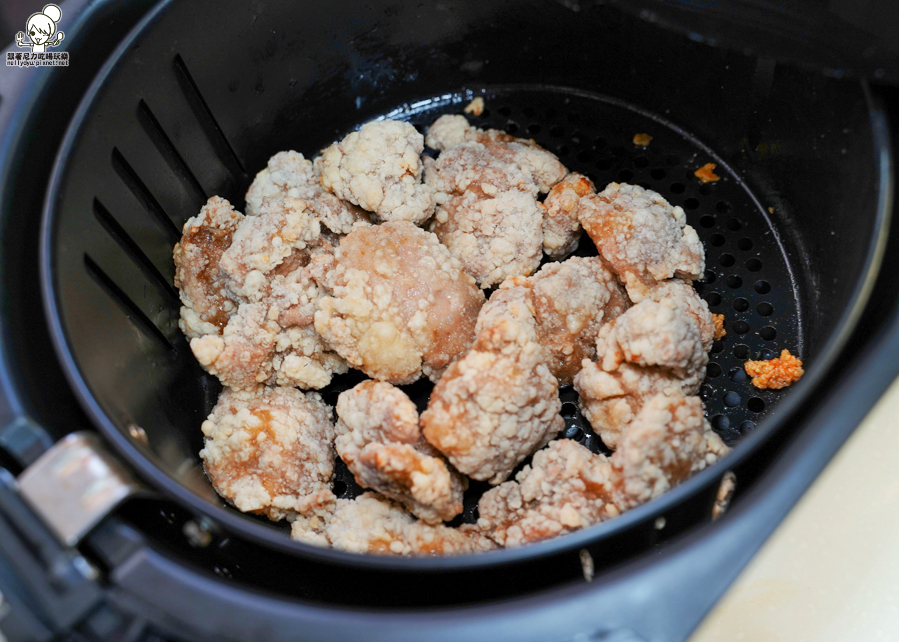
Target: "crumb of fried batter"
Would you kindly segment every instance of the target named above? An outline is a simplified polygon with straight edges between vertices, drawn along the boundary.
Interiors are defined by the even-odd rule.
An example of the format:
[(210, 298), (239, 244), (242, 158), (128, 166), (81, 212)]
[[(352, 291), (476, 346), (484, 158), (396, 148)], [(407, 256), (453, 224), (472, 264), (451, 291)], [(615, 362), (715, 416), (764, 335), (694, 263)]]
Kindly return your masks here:
[(774, 212), (774, 208), (772, 207), (768, 207), (768, 212), (771, 214), (775, 213)]
[(728, 334), (725, 328), (725, 318), (723, 314), (712, 314), (714, 325), (714, 334), (713, 336), (714, 340), (719, 340), (723, 338)]
[(485, 103), (483, 97), (476, 97), (463, 109), (464, 113), (468, 113), (476, 116), (480, 116), (483, 112), (485, 108)]
[(703, 183), (717, 182), (721, 178), (713, 172), (717, 165), (714, 163), (707, 163), (695, 171), (694, 175)]
[(801, 360), (791, 354), (788, 349), (783, 349), (779, 358), (761, 361), (747, 361), (744, 365), (744, 369), (749, 376), (753, 377), (752, 384), (759, 389), (781, 389), (790, 385), (800, 379), (804, 373)]
[(643, 147), (647, 147), (650, 143), (653, 137), (647, 133), (636, 133), (633, 138), (633, 144), (637, 146)]

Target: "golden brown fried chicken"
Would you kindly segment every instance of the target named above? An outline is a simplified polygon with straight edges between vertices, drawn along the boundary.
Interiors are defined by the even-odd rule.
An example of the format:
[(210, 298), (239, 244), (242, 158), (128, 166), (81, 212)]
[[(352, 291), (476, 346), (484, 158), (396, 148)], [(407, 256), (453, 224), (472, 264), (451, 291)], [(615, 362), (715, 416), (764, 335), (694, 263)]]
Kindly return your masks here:
[(658, 193), (633, 185), (611, 183), (600, 193), (582, 198), (580, 202), (579, 220), (601, 254), (617, 274), (634, 303), (642, 300), (650, 286), (673, 277), (689, 280), (699, 278), (704, 269), (704, 251), (695, 230), (687, 224), (682, 207), (673, 207)]
[(502, 287), (513, 284), (528, 288), (529, 304), (534, 313), (539, 343), (546, 349), (548, 367), (561, 384), (570, 384), (582, 367), (582, 360), (596, 357), (596, 341), (601, 325), (619, 317), (630, 304), (616, 278), (599, 257), (573, 257), (563, 262), (545, 264), (533, 277), (508, 280)]
[(611, 457), (593, 453), (572, 440), (557, 440), (534, 455), (532, 462), (516, 475), (515, 481), (506, 482), (484, 494), (480, 500), (478, 528), (502, 546), (515, 547), (574, 531), (616, 516), (656, 497), (723, 456), (729, 450), (703, 419), (701, 400), (697, 397), (655, 395), (649, 399), (623, 436), (619, 447)]
[(189, 219), (184, 225), (182, 239), (174, 246), (173, 255), (176, 268), (174, 282), (179, 291), (182, 304), (179, 326), (188, 338), (220, 333), (236, 310), (237, 306), (226, 289), (225, 281), (218, 268), (221, 255), (231, 244), (233, 234), (244, 217), (225, 199), (213, 195), (205, 204), (198, 215)]
[(492, 484), (502, 483), (521, 460), (548, 442), (563, 427), (557, 382), (546, 365), (546, 353), (537, 341), (536, 325), (528, 306), (524, 287), (496, 291), (479, 316), (477, 338), (470, 351), (450, 366), (433, 390), (427, 410), (420, 415), (425, 438), (447, 457), (458, 470), (477, 480), (489, 480)]
[(647, 399), (656, 394), (695, 394), (704, 376), (714, 332), (714, 324), (707, 306), (689, 285), (672, 280), (647, 289), (645, 298), (611, 323), (600, 329), (597, 341), (597, 362), (583, 361), (581, 372), (573, 379), (584, 415), (609, 448), (616, 448), (621, 432), (638, 413)]
[(543, 221), (543, 250), (550, 258), (558, 260), (565, 257), (576, 249), (582, 232), (579, 217), (581, 198), (595, 193), (595, 187), (591, 179), (573, 171), (551, 188), (544, 202), (545, 214)]
[(224, 390), (212, 412), (202, 426), (206, 444), (200, 453), (207, 475), (218, 493), (242, 511), (264, 514), (273, 520), (330, 510), (335, 499), (331, 491), (334, 457), (332, 446), (334, 431), (330, 409), (317, 393), (305, 393), (292, 388), (269, 388), (261, 386), (249, 391)]
[(474, 337), (474, 325), (484, 297), (461, 265), (433, 235), (403, 220), (375, 226), (357, 228), (341, 240), (334, 265), (316, 277), (329, 295), (319, 301), (319, 309), (315, 314), (315, 328), (336, 351), (352, 365), (374, 378), (397, 384), (411, 383), (424, 374), (435, 381), (449, 363), (469, 347)]
[(337, 499), (335, 513), (323, 517), (299, 518), (293, 522), (291, 536), (296, 540), (321, 546), (330, 546), (352, 552), (391, 555), (446, 555), (481, 552), (496, 548), (495, 544), (469, 524), (456, 529), (441, 525), (431, 525), (416, 519), (398, 505), (373, 493), (366, 493), (353, 500)]
[(405, 393), (386, 382), (366, 381), (340, 394), (336, 408), (338, 414), (336, 448), (338, 455), (344, 460), (360, 486), (373, 489), (400, 503), (413, 514), (428, 523), (434, 524), (450, 520), (462, 511), (463, 480), (422, 437), (416, 407)]
[(422, 183), (422, 162), (420, 156), (424, 148), (424, 138), (409, 123), (389, 120), (366, 123), (358, 132), (352, 132), (341, 141), (323, 150), (320, 163), (322, 185), (337, 196), (375, 214), (381, 221), (408, 221), (418, 224), (429, 218), (434, 211), (434, 201), (430, 189)]
[(744, 363), (744, 368), (747, 374), (752, 377), (752, 384), (758, 389), (782, 389), (799, 380), (804, 375), (803, 362), (791, 354), (789, 350), (783, 349), (779, 357), (768, 360), (754, 361), (748, 361)]
[(536, 146), (513, 142), (463, 142), (444, 151), (436, 161), (428, 160), (426, 164), (426, 181), (433, 190), (438, 207), (430, 228), (484, 288), (499, 284), (507, 277), (532, 274), (539, 265), (542, 254), (544, 206), (536, 201), (538, 194), (546, 192), (568, 172), (554, 155)]
[(264, 198), (278, 199), (288, 197), (301, 199), (309, 202), (316, 216), (327, 229), (336, 234), (348, 234), (356, 222), (368, 222), (367, 212), (352, 204), (341, 200), (324, 189), (321, 184), (320, 168), (308, 160), (304, 159), (303, 155), (291, 150), (277, 153), (269, 159), (267, 167), (257, 174), (246, 195), (246, 216), (254, 216), (259, 213)]

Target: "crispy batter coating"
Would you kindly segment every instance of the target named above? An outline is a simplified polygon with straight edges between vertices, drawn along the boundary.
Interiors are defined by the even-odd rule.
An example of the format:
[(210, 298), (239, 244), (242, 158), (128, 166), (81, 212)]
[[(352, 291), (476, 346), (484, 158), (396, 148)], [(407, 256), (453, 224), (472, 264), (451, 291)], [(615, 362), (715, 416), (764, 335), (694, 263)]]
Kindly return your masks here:
[(539, 266), (543, 241), (544, 206), (536, 200), (539, 193), (546, 192), (568, 172), (554, 155), (536, 146), (513, 142), (463, 142), (444, 151), (436, 161), (428, 160), (426, 164), (426, 182), (432, 187), (438, 207), (430, 228), (484, 289), (499, 284), (507, 277), (532, 274)]
[(650, 143), (653, 137), (647, 133), (636, 133), (633, 138), (633, 144), (637, 146), (643, 147), (647, 147)]
[(648, 400), (632, 423), (623, 434), (618, 448), (610, 459), (616, 480), (616, 503), (621, 510), (627, 510), (657, 497), (725, 455), (730, 450), (704, 419), (702, 402), (699, 397), (676, 395), (672, 396), (658, 395)]
[(543, 223), (543, 250), (550, 258), (558, 260), (565, 257), (576, 249), (583, 229), (578, 221), (581, 197), (595, 194), (595, 186), (590, 179), (574, 171), (551, 188), (544, 202), (545, 212)]
[(341, 200), (324, 189), (321, 184), (320, 168), (295, 151), (291, 150), (277, 153), (269, 159), (267, 167), (257, 174), (246, 195), (246, 216), (256, 216), (259, 212), (264, 198), (276, 199), (290, 197), (309, 201), (315, 215), (327, 229), (336, 234), (348, 234), (357, 221), (368, 222), (369, 218), (367, 212), (352, 204)]
[(457, 529), (439, 525), (431, 525), (416, 519), (396, 504), (373, 493), (365, 493), (353, 500), (337, 499), (335, 513), (325, 517), (299, 518), (293, 522), (291, 535), (294, 539), (321, 546), (330, 546), (352, 552), (391, 555), (448, 555), (481, 552), (496, 548), (495, 544), (470, 525), (464, 525)]
[(725, 318), (723, 314), (712, 314), (714, 326), (713, 340), (717, 341), (723, 338), (728, 334), (725, 328)]
[(422, 181), (422, 164), (420, 156), (424, 148), (424, 139), (411, 124), (399, 121), (384, 120), (367, 123), (357, 132), (352, 132), (341, 141), (323, 150), (321, 158), (321, 182), (324, 187), (339, 197), (374, 213), (383, 221), (409, 221), (418, 225), (434, 213), (434, 200), (430, 190)]
[(649, 398), (657, 394), (696, 394), (704, 376), (714, 332), (714, 325), (707, 305), (688, 284), (673, 280), (656, 285), (647, 290), (646, 297), (615, 320), (600, 329), (597, 341), (598, 362), (583, 361), (583, 367), (574, 380), (575, 389), (579, 392), (581, 411), (609, 448), (616, 448), (622, 431), (635, 417)]
[(792, 354), (785, 348), (779, 357), (773, 359), (761, 361), (748, 361), (743, 365), (747, 374), (752, 377), (752, 384), (756, 387), (762, 389), (782, 389), (799, 380), (804, 375), (803, 362)]
[(207, 475), (218, 493), (241, 511), (263, 514), (273, 520), (329, 510), (335, 499), (331, 491), (334, 457), (331, 445), (335, 434), (330, 410), (317, 393), (305, 393), (292, 388), (269, 388), (261, 386), (249, 391), (224, 390), (212, 412), (202, 426), (206, 444), (200, 453)]
[(603, 324), (619, 317), (629, 307), (629, 301), (614, 275), (599, 257), (573, 257), (563, 262), (545, 264), (533, 277), (511, 281), (529, 287), (529, 302), (535, 317), (539, 343), (546, 349), (549, 369), (561, 384), (570, 384), (581, 368), (583, 359), (594, 359), (596, 355), (596, 341), (600, 328)]
[(536, 340), (536, 324), (528, 307), (524, 287), (496, 291), (486, 305), (478, 322), (478, 336), (470, 351), (450, 366), (433, 390), (427, 410), (420, 415), (425, 438), (445, 455), (457, 469), (475, 479), (497, 484), (505, 480), (519, 462), (551, 439), (563, 427), (557, 382), (546, 365), (546, 353)]
[(482, 96), (477, 96), (462, 110), (466, 113), (470, 113), (476, 116), (480, 116), (483, 112), (485, 108), (485, 102)]
[(515, 547), (574, 531), (610, 518), (658, 496), (730, 451), (704, 420), (701, 401), (696, 397), (656, 395), (649, 400), (624, 435), (619, 448), (611, 457), (593, 453), (572, 440), (556, 440), (534, 455), (532, 462), (516, 475), (515, 481), (506, 482), (484, 494), (479, 503), (478, 528), (502, 546)]
[(714, 173), (714, 171), (717, 166), (715, 163), (707, 163), (694, 172), (694, 175), (704, 184), (712, 182), (717, 182), (721, 177)]
[(184, 224), (182, 239), (174, 246), (173, 255), (176, 268), (174, 282), (179, 291), (182, 304), (179, 326), (189, 339), (220, 332), (238, 308), (225, 287), (225, 281), (217, 268), (222, 254), (231, 244), (233, 234), (244, 217), (225, 199), (214, 196), (209, 199), (197, 216), (191, 218)]
[(474, 325), (484, 297), (456, 260), (435, 236), (403, 220), (370, 227), (359, 227), (341, 240), (334, 265), (315, 277), (330, 295), (319, 300), (319, 310), (315, 312), (315, 328), (336, 351), (352, 365), (374, 378), (397, 384), (411, 383), (424, 374), (435, 381), (449, 363), (469, 347), (474, 337)]
[[(470, 125), (467, 119), (461, 115), (445, 114), (436, 119), (430, 126), (425, 141), (427, 146), (438, 151), (444, 151), (464, 142), (476, 142), (486, 144), (492, 142), (519, 142), (525, 144), (532, 144), (532, 141), (518, 138), (500, 130), (492, 129), (483, 130)], [(483, 109), (483, 99), (480, 107)]]
[(564, 439), (550, 442), (548, 447), (535, 453), (531, 463), (516, 475), (515, 481), (508, 481), (485, 493), (480, 500), (478, 527), (501, 546), (516, 547), (543, 540), (580, 529), (618, 515), (619, 511), (614, 502), (614, 490), (611, 464), (605, 455), (596, 455), (575, 441)]
[(434, 524), (450, 520), (462, 511), (463, 480), (422, 437), (415, 405), (402, 391), (385, 382), (366, 381), (340, 394), (337, 404), (337, 438), (335, 444), (338, 455), (344, 460), (360, 486), (373, 489), (396, 501), (425, 522)]
[(694, 229), (686, 223), (685, 213), (680, 206), (673, 207), (658, 193), (633, 185), (611, 183), (597, 195), (583, 197), (580, 203), (579, 220), (601, 254), (617, 274), (634, 302), (639, 302), (645, 295), (649, 287), (660, 281), (674, 277), (690, 280), (699, 278), (705, 266), (703, 247)]

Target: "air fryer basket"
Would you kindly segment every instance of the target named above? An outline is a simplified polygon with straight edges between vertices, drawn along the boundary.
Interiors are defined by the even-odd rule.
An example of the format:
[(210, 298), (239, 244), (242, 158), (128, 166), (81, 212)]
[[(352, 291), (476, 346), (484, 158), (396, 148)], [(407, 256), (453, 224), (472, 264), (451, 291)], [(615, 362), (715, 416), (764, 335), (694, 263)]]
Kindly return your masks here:
[[(245, 2), (164, 1), (113, 55), (81, 105), (58, 157), (45, 212), (41, 269), (51, 331), (71, 384), (94, 423), (151, 487), (195, 513), (207, 515), (247, 551), (256, 544), (309, 563), (306, 575), (276, 587), (313, 600), (351, 604), (405, 605), (458, 603), (522, 593), (580, 576), (579, 550), (589, 549), (599, 571), (708, 521), (719, 479), (780, 431), (787, 412), (811, 396), (856, 321), (877, 267), (884, 225), (879, 199), (883, 143), (876, 134), (877, 107), (859, 84), (841, 83), (693, 43), (598, 6), (580, 11), (552, 2), (475, 1), (417, 6), (389, 2), (269, 3), (263, 9)], [(282, 528), (228, 509), (212, 492), (199, 467), (200, 424), (215, 402), (220, 386), (198, 367), (179, 328), (171, 249), (183, 223), (214, 193), (243, 208), (243, 192), (272, 153), (291, 148), (310, 156), (368, 120), (386, 116), (409, 120), (421, 129), (441, 113), (458, 113), (473, 96), (484, 96), (487, 110), (472, 122), (535, 139), (573, 169), (589, 175), (600, 187), (613, 180), (642, 184), (683, 207), (707, 248), (707, 272), (696, 288), (727, 322), (727, 337), (714, 345), (702, 396), (715, 429), (736, 449), (728, 459), (644, 507), (576, 534), (521, 549), (448, 560), (360, 557), (291, 542)], [(739, 366), (748, 358), (766, 358), (786, 347), (807, 361), (806, 379), (787, 391), (759, 391), (750, 386)], [(490, 579), (490, 586), (472, 585), (464, 596), (447, 596), (448, 575), (465, 571)], [(416, 580), (388, 597), (378, 594), (375, 578), (416, 571)], [(566, 433), (595, 448), (600, 444), (568, 403)], [(360, 590), (349, 596), (326, 579), (335, 568), (354, 575)], [(722, 181), (702, 186), (692, 172), (706, 162), (717, 162)], [(257, 572), (231, 569), (226, 574), (249, 583), (267, 584)], [(126, 509), (131, 520), (147, 525), (159, 510)], [(635, 147), (631, 138), (641, 131), (654, 136), (648, 148)], [(595, 251), (587, 239), (578, 252)], [(345, 476), (340, 490), (354, 492)], [(423, 383), (412, 394), (427, 394)]]

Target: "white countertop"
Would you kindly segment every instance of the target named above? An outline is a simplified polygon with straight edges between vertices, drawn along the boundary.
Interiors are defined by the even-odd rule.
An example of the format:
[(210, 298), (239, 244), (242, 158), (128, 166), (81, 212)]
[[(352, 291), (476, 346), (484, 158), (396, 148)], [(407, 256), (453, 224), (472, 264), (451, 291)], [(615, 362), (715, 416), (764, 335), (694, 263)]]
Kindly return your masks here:
[(688, 642), (896, 642), (899, 638), (899, 383), (897, 379), (865, 419), (699, 627)]

